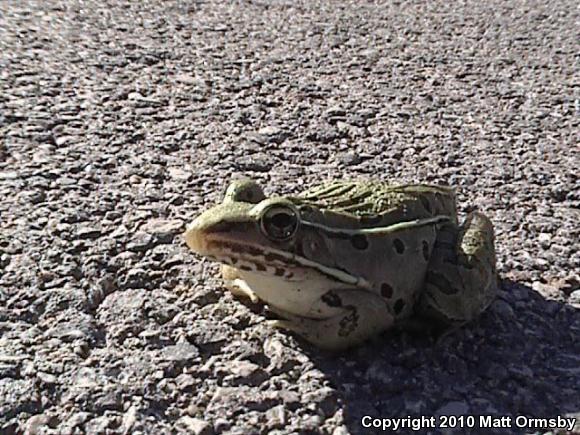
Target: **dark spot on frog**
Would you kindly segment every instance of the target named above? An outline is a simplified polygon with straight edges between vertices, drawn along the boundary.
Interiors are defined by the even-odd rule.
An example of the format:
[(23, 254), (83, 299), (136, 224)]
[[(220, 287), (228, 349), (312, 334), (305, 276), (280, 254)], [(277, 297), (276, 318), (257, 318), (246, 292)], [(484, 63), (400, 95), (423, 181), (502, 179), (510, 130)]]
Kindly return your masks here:
[(403, 309), (405, 305), (405, 302), (401, 299), (399, 299), (395, 302), (394, 307), (394, 311), (396, 315), (400, 314)]
[(241, 265), (240, 264), (239, 269), (246, 271), (253, 271), (253, 269), (249, 266), (245, 265)]
[(271, 253), (267, 253), (269, 254), (266, 254), (264, 258), (265, 258), (266, 262), (271, 263), (277, 261), (281, 262), (285, 262), (286, 261), (285, 257), (282, 256), (277, 254)]
[(388, 298), (390, 299), (393, 295), (394, 291), (392, 287), (392, 286), (387, 283), (383, 283), (381, 286), (381, 294), (384, 298)]
[(341, 338), (349, 335), (356, 329), (358, 322), (359, 317), (356, 309), (352, 309), (352, 313), (342, 318), (339, 323), (339, 329), (338, 334)]
[(230, 260), (232, 265), (233, 265), (237, 264), (238, 260), (237, 258), (233, 257), (231, 257)]
[(342, 302), (339, 296), (335, 293), (331, 291), (330, 291), (326, 293), (320, 299), (330, 307), (340, 307), (342, 306)]
[(256, 270), (261, 271), (266, 271), (266, 267), (260, 263), (255, 263)]
[(405, 250), (405, 246), (404, 242), (400, 239), (396, 238), (393, 242), (394, 247), (397, 254), (403, 254)]
[(276, 268), (275, 271), (275, 275), (278, 276), (283, 276), (284, 274), (284, 269), (280, 268)]
[(218, 242), (220, 241), (212, 242), (210, 240), (209, 247), (214, 247), (219, 248), (230, 251), (234, 253), (237, 253), (244, 252), (244, 249), (239, 246), (239, 245), (231, 243), (225, 242)]
[(424, 196), (420, 196), (420, 201), (425, 210), (429, 213), (433, 212), (432, 211), (431, 205), (428, 199)]
[(351, 242), (353, 246), (357, 249), (361, 250), (365, 250), (368, 248), (369, 244), (366, 236), (361, 234), (357, 234), (351, 238)]
[(430, 252), (429, 251), (429, 245), (427, 241), (422, 241), (422, 253), (425, 260), (426, 261), (430, 260), (429, 259)]
[(247, 252), (248, 253), (253, 256), (259, 256), (263, 254), (264, 253), (260, 250), (256, 248), (250, 246), (248, 247), (244, 247), (243, 251)]

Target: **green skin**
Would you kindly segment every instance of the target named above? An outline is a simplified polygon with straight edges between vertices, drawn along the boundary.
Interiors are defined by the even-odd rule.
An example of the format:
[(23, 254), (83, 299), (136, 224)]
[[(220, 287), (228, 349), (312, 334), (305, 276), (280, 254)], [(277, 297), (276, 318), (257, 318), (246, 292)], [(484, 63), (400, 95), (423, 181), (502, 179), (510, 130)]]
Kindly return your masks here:
[(282, 320), (271, 321), (271, 325), (291, 330), (321, 348), (339, 350), (359, 344), (370, 337), (406, 321), (412, 315), (428, 324), (451, 326), (469, 322), (487, 308), (496, 293), (497, 282), (493, 227), (488, 218), (479, 212), (472, 213), (458, 226), (454, 192), (451, 188), (423, 185), (392, 186), (368, 182), (331, 182), (294, 196), (266, 198), (261, 188), (251, 180), (238, 180), (229, 185), (223, 202), (202, 213), (189, 227), (185, 235), (188, 246), (199, 254), (222, 263), (226, 285), (234, 294), (265, 302)]

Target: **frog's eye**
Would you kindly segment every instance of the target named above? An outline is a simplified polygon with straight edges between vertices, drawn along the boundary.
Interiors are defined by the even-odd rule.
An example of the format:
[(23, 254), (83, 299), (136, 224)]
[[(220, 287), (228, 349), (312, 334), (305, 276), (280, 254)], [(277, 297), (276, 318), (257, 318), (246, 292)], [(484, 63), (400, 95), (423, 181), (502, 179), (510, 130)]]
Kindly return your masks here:
[(261, 229), (265, 236), (273, 240), (281, 241), (289, 239), (296, 233), (299, 223), (299, 219), (296, 211), (289, 206), (281, 205), (275, 205), (264, 210), (260, 220)]

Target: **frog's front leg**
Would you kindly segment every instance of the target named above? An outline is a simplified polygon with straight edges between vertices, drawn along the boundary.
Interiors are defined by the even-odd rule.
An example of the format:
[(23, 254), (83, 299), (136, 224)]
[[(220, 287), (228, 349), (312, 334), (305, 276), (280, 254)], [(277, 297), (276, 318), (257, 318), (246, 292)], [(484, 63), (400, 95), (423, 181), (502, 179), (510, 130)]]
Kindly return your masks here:
[(391, 327), (394, 322), (394, 317), (383, 299), (372, 293), (359, 289), (343, 289), (328, 291), (312, 308), (311, 312), (317, 312), (319, 307), (324, 311), (333, 311), (337, 313), (329, 318), (321, 319), (316, 319), (294, 315), (279, 309), (271, 307), (272, 311), (285, 318), (282, 320), (275, 320), (268, 322), (273, 326), (291, 330), (318, 347), (330, 350), (340, 350), (360, 344), (369, 338)]
[(251, 289), (248, 285), (245, 280), (240, 277), (237, 269), (231, 266), (222, 265), (221, 270), (224, 281), (224, 286), (234, 295), (240, 297), (245, 297), (250, 298), (251, 302), (255, 303), (259, 302), (259, 298)]
[(443, 227), (438, 234), (431, 256), (425, 281), (425, 287), (417, 306), (417, 313), (421, 316), (438, 321), (446, 326), (469, 322), (486, 309), (495, 296), (497, 289), (496, 259), (494, 245), (494, 233), (492, 224), (486, 216), (477, 212), (469, 214), (461, 228), (451, 225)]

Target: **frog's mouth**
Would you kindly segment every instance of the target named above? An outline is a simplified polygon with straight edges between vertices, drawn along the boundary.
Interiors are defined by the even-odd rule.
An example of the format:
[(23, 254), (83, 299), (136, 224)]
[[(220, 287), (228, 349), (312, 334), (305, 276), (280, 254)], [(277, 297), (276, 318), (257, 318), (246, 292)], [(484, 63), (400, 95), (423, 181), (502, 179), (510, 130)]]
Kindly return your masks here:
[(294, 281), (303, 280), (313, 273), (318, 273), (334, 280), (360, 287), (372, 287), (365, 279), (350, 274), (340, 269), (330, 267), (290, 252), (269, 247), (258, 246), (247, 241), (241, 242), (232, 240), (218, 233), (208, 233), (198, 230), (193, 226), (185, 232), (186, 243), (193, 251), (212, 260), (234, 267), (243, 271), (253, 272), (269, 276), (276, 276), (283, 280)]
[(294, 259), (290, 255), (283, 253), (284, 255), (267, 252), (266, 250), (247, 241), (242, 242), (232, 240), (222, 233), (215, 231), (209, 232), (198, 229), (194, 222), (188, 230), (184, 233), (186, 243), (190, 249), (200, 255), (215, 261), (235, 267), (245, 271), (250, 271), (270, 275), (274, 275), (286, 278), (292, 278), (293, 273), (289, 270), (303, 267)]
[(306, 268), (297, 261), (291, 258), (286, 258), (282, 256), (271, 252), (267, 252), (255, 246), (249, 245), (244, 245), (230, 241), (220, 240), (214, 240), (209, 243), (209, 249), (214, 253), (207, 256), (214, 260), (231, 266), (247, 272), (253, 272), (264, 275), (275, 276), (287, 281), (299, 281), (303, 279), (307, 272)]

